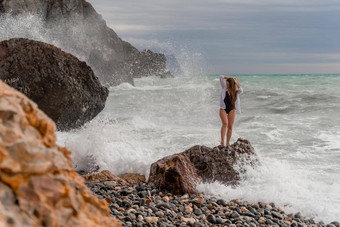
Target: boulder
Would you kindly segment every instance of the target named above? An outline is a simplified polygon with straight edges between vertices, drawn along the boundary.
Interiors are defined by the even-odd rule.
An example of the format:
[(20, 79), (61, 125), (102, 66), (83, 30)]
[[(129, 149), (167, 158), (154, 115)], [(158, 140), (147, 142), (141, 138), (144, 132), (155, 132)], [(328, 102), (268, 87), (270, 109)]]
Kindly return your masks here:
[(102, 86), (90, 67), (84, 62), (54, 46), (40, 42), (21, 38), (0, 42), (0, 77), (4, 82), (20, 91), (32, 100), (38, 104), (39, 108), (45, 112), (48, 116), (54, 120), (57, 126), (58, 130), (67, 130), (75, 128), (94, 118), (105, 106), (105, 102), (108, 95), (108, 89)]
[(253, 148), (248, 140), (239, 138), (235, 143), (228, 147), (220, 146), (212, 148), (197, 145), (192, 147), (184, 152), (172, 155), (159, 160), (151, 165), (149, 179), (148, 183), (153, 184), (160, 189), (168, 190), (175, 194), (194, 193), (196, 192), (196, 185), (198, 182), (209, 183), (216, 181), (218, 181), (227, 185), (236, 185), (240, 179), (240, 173), (245, 173), (247, 166), (254, 166), (258, 163), (257, 158)]
[(148, 183), (153, 185), (158, 189), (167, 191), (176, 194), (192, 193), (196, 193), (196, 184), (201, 181), (200, 177), (198, 176), (195, 168), (186, 155), (181, 153), (169, 156), (157, 161), (151, 165), (149, 178)]
[(121, 226), (119, 222), (110, 216), (110, 210), (105, 200), (100, 200), (91, 193), (85, 185), (83, 178), (72, 169), (72, 162), (69, 151), (65, 148), (59, 147), (56, 143), (55, 126), (54, 122), (38, 109), (36, 104), (19, 92), (0, 81), (0, 226)]
[(253, 148), (248, 140), (243, 139), (239, 138), (235, 143), (227, 147), (223, 146), (219, 146), (212, 148), (204, 146), (195, 146), (183, 152), (190, 159), (191, 163), (195, 166), (197, 173), (202, 179), (204, 183), (210, 183), (216, 181), (230, 185), (235, 185), (239, 182), (240, 178), (240, 173), (244, 173), (249, 165), (254, 166), (257, 162), (256, 155)]
[[(23, 1), (11, 0), (0, 1), (0, 14), (5, 15), (10, 14), (14, 16), (21, 16), (27, 14), (32, 14), (38, 17), (44, 25), (44, 32), (38, 36), (32, 34), (36, 39), (43, 40), (56, 45), (66, 51), (86, 61), (91, 67), (102, 83), (108, 85), (117, 85), (123, 82), (128, 82), (133, 84), (133, 78), (137, 77), (154, 75), (161, 76), (166, 72), (165, 64), (166, 60), (164, 54), (157, 54), (150, 51), (145, 51), (141, 52), (134, 47), (129, 43), (124, 41), (110, 28), (106, 24), (101, 15), (97, 13), (90, 3), (84, 0), (70, 0), (66, 1), (54, 0), (27, 0)], [(26, 34), (31, 34), (28, 30)]]

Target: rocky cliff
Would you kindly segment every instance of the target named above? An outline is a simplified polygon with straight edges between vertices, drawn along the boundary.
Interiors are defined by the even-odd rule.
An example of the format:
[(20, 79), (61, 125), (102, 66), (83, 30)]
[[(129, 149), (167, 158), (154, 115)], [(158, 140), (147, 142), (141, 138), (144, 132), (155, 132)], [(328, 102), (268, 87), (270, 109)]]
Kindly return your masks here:
[(133, 83), (133, 78), (138, 77), (154, 75), (159, 76), (167, 75), (165, 67), (166, 60), (164, 54), (157, 54), (150, 51), (140, 52), (129, 43), (122, 40), (113, 30), (108, 27), (103, 19), (95, 10), (92, 5), (84, 0), (71, 0), (67, 1), (53, 0), (25, 0), (21, 1), (11, 0), (2, 0), (0, 3), (0, 14), (11, 14), (14, 16), (26, 14), (31, 14), (38, 15), (44, 22), (46, 28), (59, 47), (66, 51), (71, 53), (88, 63), (103, 84), (116, 85), (122, 82), (128, 82)]
[(19, 92), (0, 81), (0, 226), (48, 226), (52, 227), (61, 226), (122, 226), (119, 222), (110, 216), (110, 210), (105, 201), (93, 196), (84, 183), (84, 179), (73, 170), (69, 151), (65, 148), (60, 147), (56, 144), (55, 125), (44, 113), (37, 108), (36, 104)]

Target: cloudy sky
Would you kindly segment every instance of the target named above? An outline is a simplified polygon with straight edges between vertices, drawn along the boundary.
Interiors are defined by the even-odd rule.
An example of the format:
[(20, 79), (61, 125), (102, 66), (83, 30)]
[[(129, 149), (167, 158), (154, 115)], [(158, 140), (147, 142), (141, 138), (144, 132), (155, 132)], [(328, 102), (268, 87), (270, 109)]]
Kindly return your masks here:
[(111, 0), (88, 0), (103, 17), (111, 28), (124, 40), (128, 41), (139, 49), (148, 48), (161, 51), (178, 56), (183, 60), (184, 51), (188, 59), (192, 61), (199, 61), (206, 69), (207, 73), (233, 73), (237, 74), (250, 73), (340, 73), (340, 0), (165, 0), (127, 0), (123, 1)]

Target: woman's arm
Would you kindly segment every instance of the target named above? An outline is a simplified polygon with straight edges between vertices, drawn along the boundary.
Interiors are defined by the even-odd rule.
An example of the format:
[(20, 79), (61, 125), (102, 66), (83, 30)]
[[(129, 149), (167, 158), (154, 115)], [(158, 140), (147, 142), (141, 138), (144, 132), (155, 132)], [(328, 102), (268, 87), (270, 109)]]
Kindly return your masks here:
[(236, 84), (237, 88), (237, 92), (238, 94), (242, 94), (243, 93), (243, 89), (240, 85), (236, 78), (233, 78)]
[(235, 77), (233, 78), (237, 86), (237, 88), (241, 88), (240, 84), (239, 83)]
[(226, 83), (225, 79), (229, 78), (228, 77), (223, 75), (220, 75), (220, 83), (222, 88), (226, 88)]

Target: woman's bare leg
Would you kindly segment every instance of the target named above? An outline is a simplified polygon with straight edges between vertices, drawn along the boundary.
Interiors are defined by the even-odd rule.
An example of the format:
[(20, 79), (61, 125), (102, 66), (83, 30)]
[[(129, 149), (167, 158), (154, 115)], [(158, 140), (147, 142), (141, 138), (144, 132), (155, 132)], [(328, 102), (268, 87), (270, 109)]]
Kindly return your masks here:
[(228, 116), (228, 123), (227, 127), (228, 125), (227, 138), (227, 142), (226, 146), (229, 146), (230, 145), (230, 141), (232, 133), (232, 130), (236, 114), (236, 112), (234, 108), (232, 111), (231, 110), (227, 116)]
[(224, 145), (224, 140), (225, 138), (228, 125), (228, 116), (225, 110), (224, 109), (220, 109), (220, 113), (219, 114), (222, 122), (221, 133), (221, 145)]

